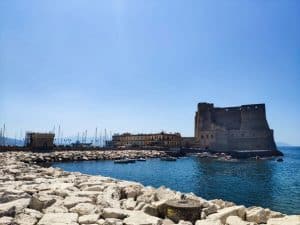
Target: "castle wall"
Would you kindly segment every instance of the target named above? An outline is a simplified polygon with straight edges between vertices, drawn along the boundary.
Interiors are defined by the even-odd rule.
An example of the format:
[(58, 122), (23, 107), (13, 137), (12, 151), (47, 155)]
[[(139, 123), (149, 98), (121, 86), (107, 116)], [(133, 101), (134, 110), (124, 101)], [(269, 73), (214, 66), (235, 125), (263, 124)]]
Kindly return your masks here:
[(238, 107), (218, 108), (214, 108), (213, 104), (203, 103), (199, 103), (195, 118), (195, 140), (199, 148), (210, 149), (216, 151), (254, 150), (277, 150), (276, 147), (273, 136), (273, 131), (269, 127), (266, 119), (265, 104), (243, 105)]

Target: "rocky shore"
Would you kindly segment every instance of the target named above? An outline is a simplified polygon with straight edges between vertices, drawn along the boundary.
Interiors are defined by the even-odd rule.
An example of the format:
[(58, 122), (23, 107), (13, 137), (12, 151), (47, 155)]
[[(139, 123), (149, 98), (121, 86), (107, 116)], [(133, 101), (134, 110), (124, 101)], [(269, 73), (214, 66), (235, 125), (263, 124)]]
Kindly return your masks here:
[(54, 162), (73, 161), (96, 160), (114, 160), (126, 158), (134, 159), (143, 158), (158, 158), (163, 157), (167, 155), (164, 151), (148, 150), (126, 150), (122, 151), (110, 150), (106, 150), (104, 151), (56, 151), (47, 153), (31, 152), (27, 152), (25, 151), (14, 154), (17, 160), (23, 162), (31, 164), (34, 163), (49, 163)]
[[(73, 160), (116, 159), (126, 157), (130, 158), (143, 157), (161, 157), (162, 152), (148, 152), (127, 151), (123, 152), (59, 152), (43, 154), (39, 153), (10, 152), (0, 153), (0, 225), (82, 225), (86, 224), (103, 225), (170, 225), (174, 224), (187, 225), (253, 225), (257, 224), (280, 225), (300, 225), (300, 215), (287, 215), (259, 207), (247, 207), (218, 199), (208, 201), (191, 193), (185, 194), (162, 187), (158, 188), (146, 187), (138, 183), (126, 181), (100, 176), (92, 176), (79, 173), (68, 172), (52, 167), (47, 168), (36, 164), (47, 162)], [(199, 208), (199, 218), (195, 221), (184, 220), (174, 221), (168, 218), (171, 212), (165, 208), (169, 200), (182, 200), (195, 202)]]

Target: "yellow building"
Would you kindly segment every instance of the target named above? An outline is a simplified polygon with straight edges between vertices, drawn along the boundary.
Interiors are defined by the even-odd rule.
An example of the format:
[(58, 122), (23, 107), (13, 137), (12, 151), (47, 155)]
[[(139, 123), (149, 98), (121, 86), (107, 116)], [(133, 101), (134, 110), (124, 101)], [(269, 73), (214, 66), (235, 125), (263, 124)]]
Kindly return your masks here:
[(119, 147), (123, 146), (128, 147), (128, 146), (137, 147), (151, 146), (168, 147), (180, 147), (181, 143), (181, 137), (180, 133), (170, 133), (160, 132), (162, 133), (144, 134), (134, 134), (126, 133), (119, 135), (118, 134), (113, 136), (112, 139), (113, 144), (115, 147)]

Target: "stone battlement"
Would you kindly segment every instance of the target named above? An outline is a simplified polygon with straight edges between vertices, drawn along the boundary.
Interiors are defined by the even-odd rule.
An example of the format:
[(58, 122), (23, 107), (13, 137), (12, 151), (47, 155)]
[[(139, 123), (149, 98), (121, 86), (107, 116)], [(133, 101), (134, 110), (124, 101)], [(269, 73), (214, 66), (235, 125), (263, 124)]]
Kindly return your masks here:
[(266, 118), (265, 104), (253, 104), (230, 107), (214, 107), (214, 104), (210, 103), (198, 103), (198, 109), (195, 116), (195, 139), (198, 146), (199, 147), (216, 151), (254, 150), (272, 150), (277, 151), (273, 136), (273, 130), (270, 129)]

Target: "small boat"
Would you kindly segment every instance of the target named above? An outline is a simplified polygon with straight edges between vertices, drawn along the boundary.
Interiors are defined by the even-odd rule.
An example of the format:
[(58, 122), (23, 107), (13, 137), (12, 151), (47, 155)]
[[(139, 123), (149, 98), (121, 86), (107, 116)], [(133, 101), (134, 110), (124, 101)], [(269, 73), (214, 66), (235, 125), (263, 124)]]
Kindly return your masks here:
[(144, 158), (138, 158), (137, 161), (146, 161), (146, 159)]
[(121, 164), (134, 163), (137, 161), (133, 159), (121, 159), (119, 160), (115, 160), (114, 163)]
[(284, 159), (281, 158), (277, 159), (277, 162), (283, 162), (283, 160)]
[(175, 161), (178, 159), (175, 157), (164, 157), (160, 158), (162, 161)]

